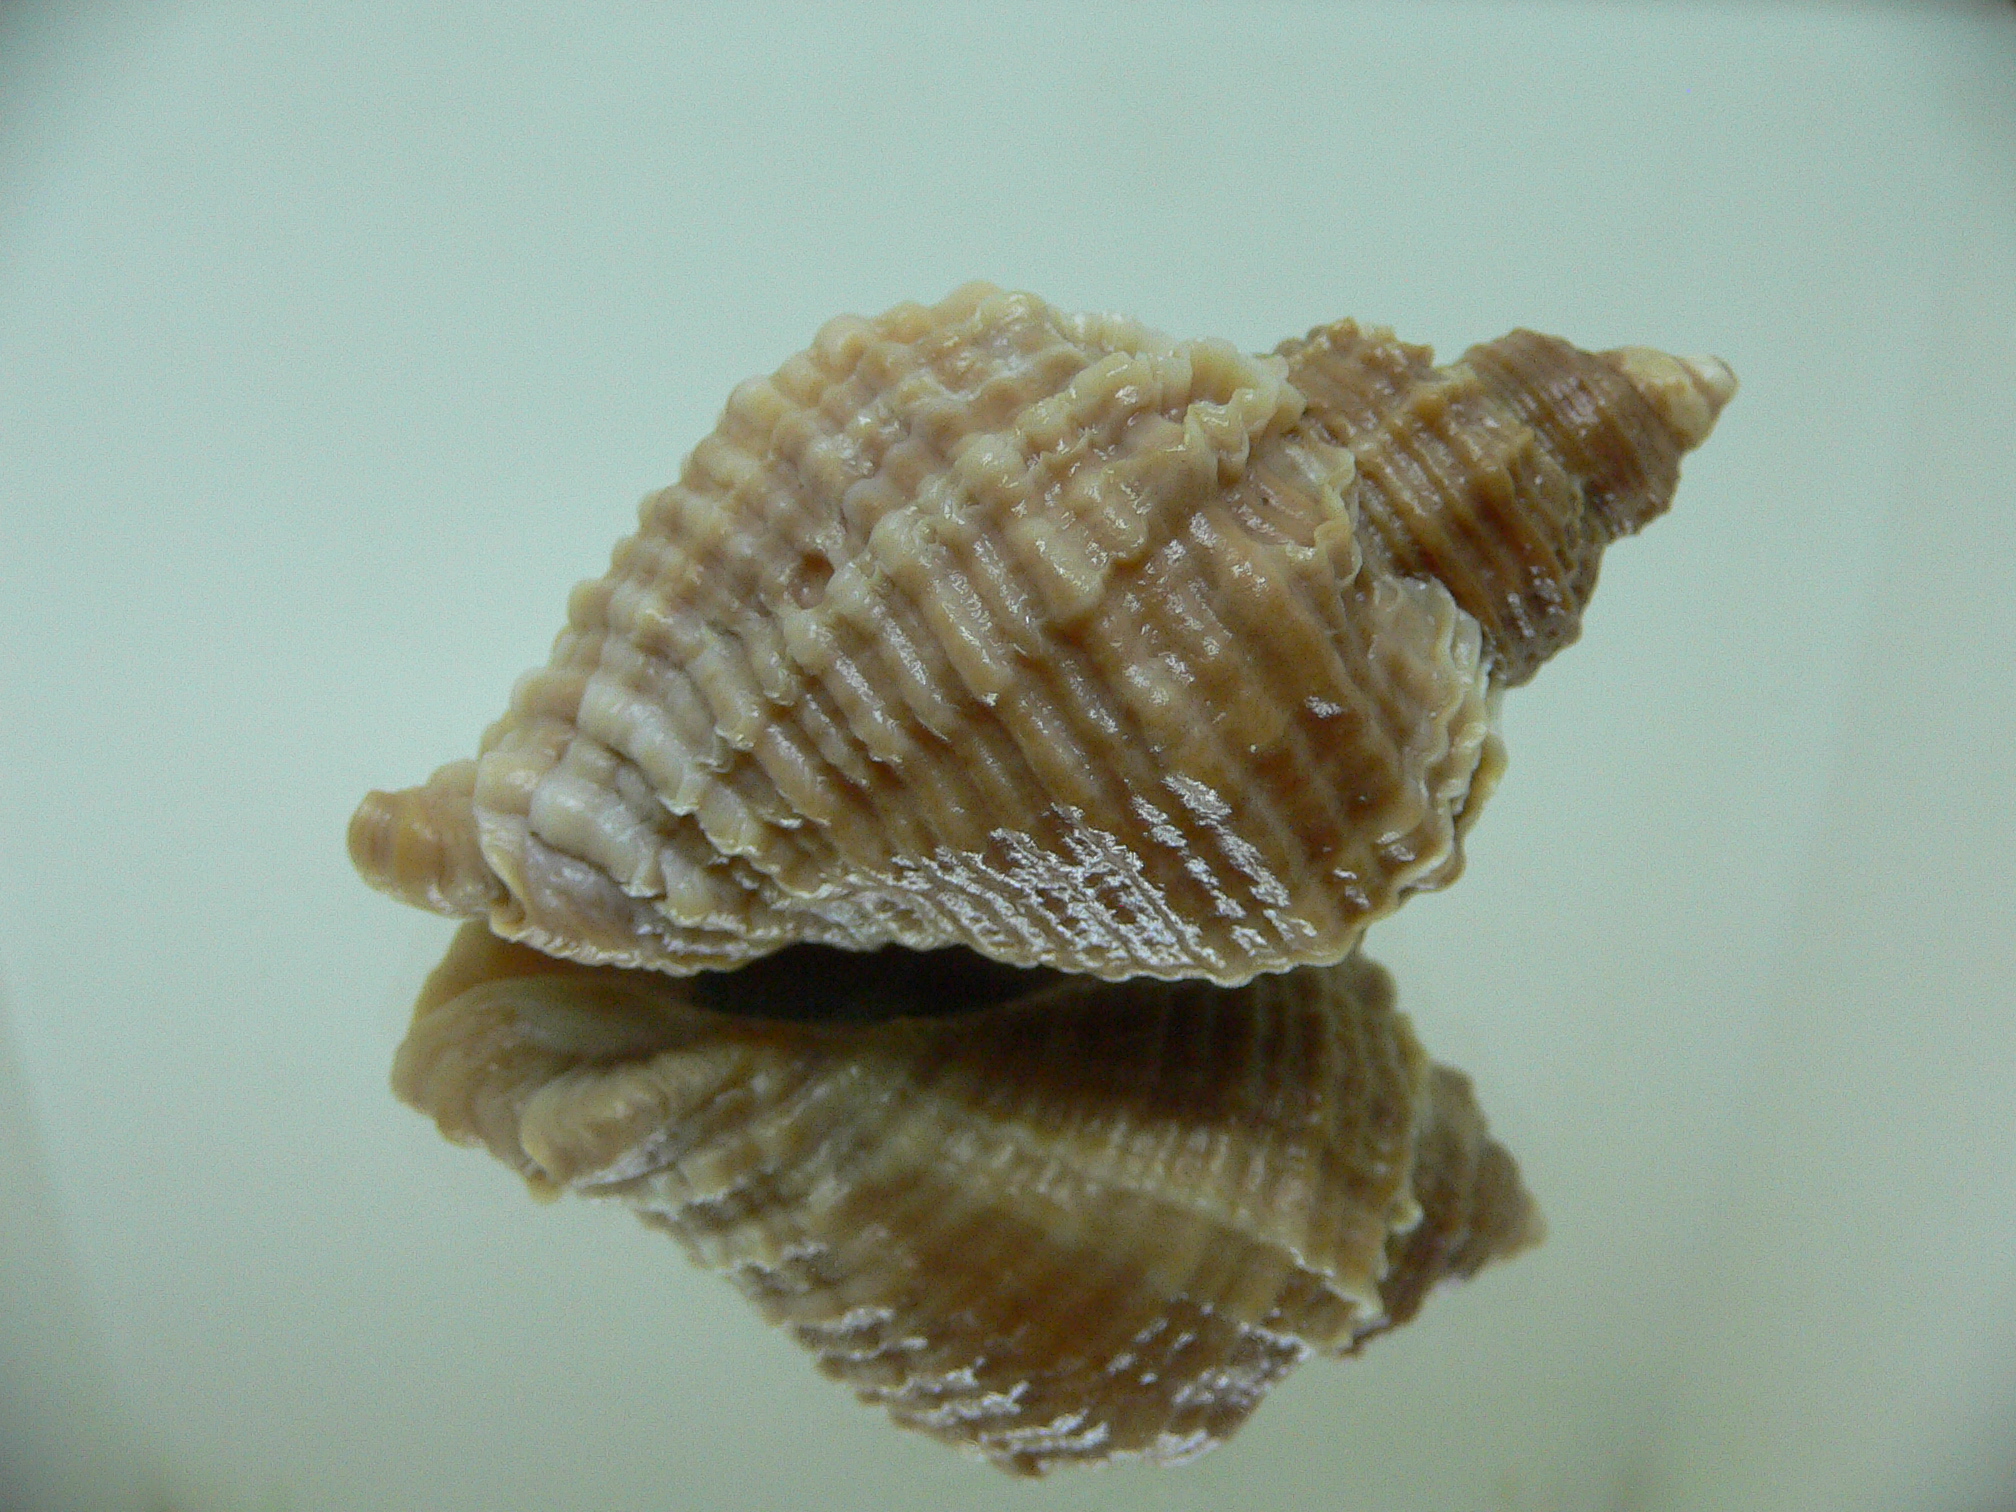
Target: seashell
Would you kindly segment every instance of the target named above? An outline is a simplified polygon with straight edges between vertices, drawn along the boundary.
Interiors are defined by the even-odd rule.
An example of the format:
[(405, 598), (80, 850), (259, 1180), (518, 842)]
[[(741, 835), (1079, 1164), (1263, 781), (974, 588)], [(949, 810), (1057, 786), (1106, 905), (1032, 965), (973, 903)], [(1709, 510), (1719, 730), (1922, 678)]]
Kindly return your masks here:
[(1429, 1063), (1395, 1006), (1387, 974), (1360, 956), (1229, 987), (1139, 979), (1122, 983), (1000, 966), (964, 950), (860, 954), (799, 945), (737, 972), (687, 977), (578, 965), (505, 942), (471, 922), (426, 985), (394, 1070), (394, 1089), (458, 1142), (484, 1145), (535, 1187), (619, 1200), (678, 1239), (696, 1261), (724, 1274), (838, 1378), (909, 1426), (970, 1448), (1018, 1474), (1124, 1456), (1177, 1462), (1234, 1432), (1273, 1384), (1310, 1353), (1345, 1354), (1412, 1315), (1430, 1286), (1536, 1242), (1541, 1222), (1509, 1156), (1490, 1140), (1464, 1077)]
[(1460, 870), (1462, 839), (1502, 768), (1496, 700), (1576, 635), (1604, 547), (1668, 506), (1682, 453), (1704, 439), (1735, 384), (1726, 366), (1634, 348), (1595, 354), (1522, 330), (1436, 369), (1428, 351), (1345, 320), (1259, 358), (974, 284), (935, 305), (835, 321), (772, 377), (741, 385), (675, 485), (648, 498), (605, 579), (578, 587), (549, 665), (524, 677), (474, 760), (444, 766), (423, 788), (369, 796), (351, 824), (351, 854), (368, 880), (395, 895), (576, 961), (684, 972), (735, 966), (800, 941), (847, 948), (965, 946), (991, 959), (1114, 980), (1142, 976), (1237, 985), (1260, 973), (1341, 961), (1373, 920)]
[(577, 588), (549, 665), (524, 677), (478, 752), (408, 792), (370, 794), (350, 825), (352, 859), (377, 887), (469, 922), (423, 991), (393, 1085), (455, 1140), (483, 1144), (535, 1186), (622, 1200), (724, 1274), (868, 1400), (1017, 1472), (1124, 1456), (1178, 1461), (1222, 1441), (1304, 1355), (1348, 1353), (1414, 1314), (1430, 1288), (1538, 1240), (1539, 1216), (1459, 1073), (1430, 1065), (1358, 943), (1368, 923), (1458, 873), (1463, 838), (1502, 768), (1497, 700), (1576, 635), (1604, 547), (1668, 506), (1679, 468), (1735, 389), (1726, 366), (1633, 348), (1598, 354), (1519, 331), (1452, 363), (1346, 320), (1256, 358), (974, 284), (936, 305), (835, 322), (772, 378), (742, 385), (676, 485), (650, 497), (604, 579)]

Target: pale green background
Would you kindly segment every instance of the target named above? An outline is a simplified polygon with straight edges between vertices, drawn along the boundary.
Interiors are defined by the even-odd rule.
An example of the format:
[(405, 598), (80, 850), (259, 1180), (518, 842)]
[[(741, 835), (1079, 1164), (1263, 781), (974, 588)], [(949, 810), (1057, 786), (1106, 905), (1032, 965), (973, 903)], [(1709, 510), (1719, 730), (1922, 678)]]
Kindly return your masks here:
[[(1490, 5), (736, 7), (131, 5), (11, 6), (0, 20), (0, 1506), (28, 1509), (1230, 1508), (2004, 1512), (2016, 1504), (2016, 482), (2016, 9)], [(1467, 1069), (1550, 1215), (1548, 1246), (1453, 1293), (1354, 1364), (1305, 1366), (1229, 1447), (1182, 1471), (1117, 1470), (1020, 1487), (859, 1407), (713, 1279), (617, 1210), (528, 1203), (516, 1179), (391, 1102), (384, 1078), (413, 990), (449, 931), (359, 885), (341, 845), (353, 801), (467, 751), (651, 488), (669, 479), (737, 379), (776, 366), (832, 314), (940, 295), (975, 275), (1255, 348), (1350, 313), (1453, 352), (1514, 325), (1723, 355), (1745, 385), (1667, 519), (1611, 554), (1583, 642), (1507, 704), (1511, 773), (1475, 834), (1468, 876), (1373, 932), (1430, 1049)]]

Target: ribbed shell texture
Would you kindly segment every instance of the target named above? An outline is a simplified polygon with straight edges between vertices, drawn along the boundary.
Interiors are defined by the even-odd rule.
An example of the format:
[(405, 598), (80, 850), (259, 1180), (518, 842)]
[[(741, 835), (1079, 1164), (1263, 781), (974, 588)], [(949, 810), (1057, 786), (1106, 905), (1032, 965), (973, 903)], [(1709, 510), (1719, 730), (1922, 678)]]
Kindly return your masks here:
[(1341, 960), (1370, 921), (1461, 869), (1461, 839), (1501, 769), (1495, 698), (1575, 634), (1603, 545), (1666, 507), (1681, 451), (1704, 436), (1731, 383), (1725, 369), (1641, 351), (1595, 355), (1521, 332), (1437, 370), (1426, 352), (1344, 321), (1260, 358), (975, 284), (934, 305), (835, 321), (772, 377), (743, 383), (674, 486), (650, 497), (604, 579), (577, 588), (549, 666), (524, 677), (475, 761), (450, 764), (423, 788), (371, 795), (352, 822), (352, 856), (380, 887), (568, 958), (681, 972), (735, 965), (801, 940), (854, 948), (967, 946), (995, 960), (1096, 976), (1244, 982), (1257, 973)]

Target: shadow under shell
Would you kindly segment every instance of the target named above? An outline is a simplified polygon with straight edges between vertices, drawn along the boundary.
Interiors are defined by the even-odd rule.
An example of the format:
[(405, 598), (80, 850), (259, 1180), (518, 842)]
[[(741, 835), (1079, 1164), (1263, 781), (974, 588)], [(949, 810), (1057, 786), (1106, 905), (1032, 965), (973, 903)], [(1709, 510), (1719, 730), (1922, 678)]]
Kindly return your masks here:
[(731, 970), (699, 972), (688, 980), (689, 1001), (720, 1013), (805, 1022), (867, 1022), (906, 1017), (935, 1017), (973, 1012), (1029, 996), (1066, 980), (1065, 974), (1043, 967), (1020, 967), (996, 961), (960, 946), (920, 952), (896, 946), (863, 952), (801, 942)]

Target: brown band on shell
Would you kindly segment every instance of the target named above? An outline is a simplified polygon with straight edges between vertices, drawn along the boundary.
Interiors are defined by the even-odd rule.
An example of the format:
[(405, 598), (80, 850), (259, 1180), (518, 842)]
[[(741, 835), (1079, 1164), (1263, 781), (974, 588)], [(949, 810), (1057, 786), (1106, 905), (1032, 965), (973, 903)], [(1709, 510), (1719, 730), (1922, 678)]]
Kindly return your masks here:
[(1307, 422), (1357, 455), (1360, 512), (1392, 571), (1440, 581), (1484, 630), (1497, 680), (1507, 686), (1526, 682), (1546, 659), (1576, 638), (1605, 547), (1666, 509), (1677, 481), (1679, 454), (1702, 439), (1726, 395), (1700, 385), (1706, 421), (1676, 428), (1672, 405), (1640, 389), (1647, 365), (1581, 351), (1565, 341), (1523, 330), (1472, 349), (1460, 363), (1438, 370), (1428, 350), (1344, 320), (1281, 346), (1292, 380), (1310, 399)]
[(1635, 532), (1669, 508), (1678, 480), (1681, 454), (1704, 437), (1720, 401), (1693, 435), (1675, 429), (1670, 407), (1642, 389), (1618, 354), (1585, 352), (1556, 337), (1521, 329), (1469, 350), (1459, 366), (1474, 373), (1505, 412), (1530, 429), (1548, 463), (1543, 475), (1573, 480), (1570, 493), (1538, 492), (1514, 517), (1524, 522), (1523, 541), (1507, 533), (1508, 549), (1497, 577), (1502, 612), (1485, 626), (1499, 637), (1501, 674), (1508, 686), (1524, 682), (1553, 654), (1579, 636), (1582, 612), (1595, 588), (1603, 550), (1615, 539)]

